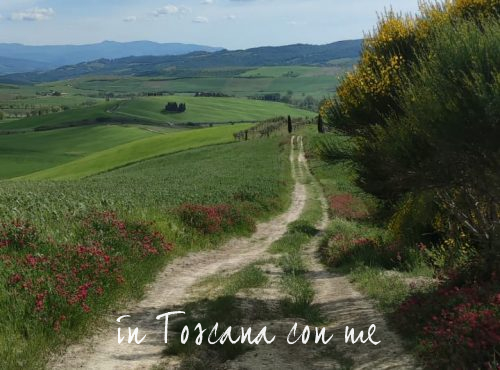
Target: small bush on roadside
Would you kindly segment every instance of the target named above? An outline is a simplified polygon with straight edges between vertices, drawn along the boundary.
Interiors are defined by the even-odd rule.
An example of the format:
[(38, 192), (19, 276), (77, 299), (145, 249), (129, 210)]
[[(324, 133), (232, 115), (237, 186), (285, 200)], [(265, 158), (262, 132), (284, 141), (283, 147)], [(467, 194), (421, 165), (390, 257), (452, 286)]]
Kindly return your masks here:
[(342, 217), (348, 219), (360, 219), (368, 217), (368, 212), (362, 200), (348, 193), (343, 193), (341, 194), (333, 195), (328, 198), (330, 211), (335, 216)]
[(233, 232), (237, 230), (248, 231), (253, 231), (255, 228), (255, 221), (250, 217), (245, 214), (237, 207), (223, 204), (210, 206), (194, 204), (184, 204), (177, 209), (177, 213), (184, 224), (198, 231), (203, 234), (208, 235), (219, 234), (227, 232)]
[(351, 237), (341, 234), (337, 234), (324, 241), (323, 246), (323, 253), (326, 263), (331, 266), (336, 267), (359, 264), (365, 264), (371, 266), (379, 266), (387, 268), (392, 268), (400, 264), (403, 258), (397, 248), (385, 246), (380, 240), (371, 239), (362, 237)]
[(387, 269), (397, 269), (405, 271), (409, 271), (424, 266), (428, 258), (425, 250), (420, 245), (412, 247), (403, 247), (397, 242), (390, 239), (386, 232), (381, 229), (354, 221), (350, 221), (345, 219), (335, 219), (330, 226), (320, 246), (320, 252), (325, 263), (333, 267), (339, 267), (351, 269), (362, 265)]
[(400, 307), (392, 319), (402, 332), (411, 337), (415, 337), (419, 345), (419, 353), (425, 362), (428, 368), (437, 369), (449, 368), (462, 369), (498, 369), (500, 365), (499, 351), (500, 335), (500, 282), (495, 275), (492, 281), (478, 285), (456, 285), (451, 282), (434, 291), (415, 294), (407, 299)]

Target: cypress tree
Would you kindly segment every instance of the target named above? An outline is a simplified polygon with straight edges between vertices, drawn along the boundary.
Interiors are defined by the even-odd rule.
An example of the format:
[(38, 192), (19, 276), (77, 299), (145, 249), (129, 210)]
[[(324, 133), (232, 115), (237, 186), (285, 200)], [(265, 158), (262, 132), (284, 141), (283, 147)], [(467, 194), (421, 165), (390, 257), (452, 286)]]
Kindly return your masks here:
[(165, 106), (165, 110), (168, 112), (178, 112), (178, 104), (175, 102), (167, 102), (169, 103)]
[(320, 133), (324, 133), (324, 126), (321, 114), (318, 117), (318, 132)]
[(290, 114), (288, 117), (288, 132), (291, 134), (293, 130), (292, 121)]

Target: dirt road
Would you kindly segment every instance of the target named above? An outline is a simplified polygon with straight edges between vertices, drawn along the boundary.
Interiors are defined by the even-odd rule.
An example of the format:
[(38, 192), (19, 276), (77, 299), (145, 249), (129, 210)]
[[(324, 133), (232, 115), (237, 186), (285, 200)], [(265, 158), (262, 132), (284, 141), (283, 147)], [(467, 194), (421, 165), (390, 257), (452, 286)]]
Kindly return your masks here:
[[(268, 248), (286, 232), (288, 224), (299, 218), (308, 199), (308, 185), (301, 181), (309, 172), (301, 137), (292, 137), (290, 158), (295, 185), (289, 210), (271, 221), (259, 224), (255, 233), (249, 238), (233, 239), (217, 250), (197, 253), (175, 260), (164, 269), (148, 289), (143, 300), (132, 304), (109, 319), (110, 325), (92, 338), (71, 346), (60, 356), (54, 358), (47, 367), (54, 369), (148, 369), (161, 362), (164, 349), (164, 321), (157, 321), (156, 316), (180, 307), (191, 299), (193, 285), (215, 274), (235, 272), (252, 263), (269, 257)], [(304, 257), (308, 266), (307, 276), (315, 291), (315, 302), (327, 320), (326, 328), (335, 338), (333, 347), (320, 349), (316, 346), (289, 346), (283, 340), (277, 345), (261, 346), (226, 364), (225, 368), (238, 369), (415, 369), (414, 359), (404, 351), (399, 338), (388, 328), (382, 315), (373, 307), (372, 303), (359, 293), (344, 275), (331, 274), (320, 261), (317, 253), (320, 234), (304, 250)], [(363, 345), (345, 345), (344, 340), (345, 325), (366, 330), (370, 324), (377, 324), (376, 340), (383, 341), (379, 346)], [(126, 343), (118, 344), (116, 318), (122, 315), (131, 315), (122, 327), (140, 327), (140, 337), (147, 335), (146, 340), (140, 345)], [(278, 337), (286, 337), (293, 321), (285, 319), (258, 324), (272, 326)], [(267, 292), (256, 292), (262, 304), (266, 304), (266, 297), (276, 301), (279, 289), (267, 287)], [(317, 192), (323, 208), (323, 218), (317, 226), (319, 230), (324, 230), (328, 223), (325, 198)], [(279, 279), (279, 272), (274, 271), (274, 280)]]
[[(170, 307), (178, 306), (187, 300), (190, 288), (197, 282), (213, 274), (240, 269), (244, 266), (261, 259), (270, 245), (284, 234), (289, 223), (295, 221), (301, 213), (306, 200), (306, 185), (296, 182), (289, 210), (271, 221), (259, 224), (255, 233), (249, 238), (233, 239), (217, 250), (197, 253), (175, 260), (162, 271), (148, 289), (144, 299), (119, 312), (115, 317), (109, 317), (111, 325), (103, 331), (79, 344), (72, 345), (60, 356), (55, 357), (49, 364), (47, 368), (58, 369), (147, 369), (161, 360), (162, 352), (165, 348), (164, 339), (164, 323), (156, 320), (157, 315), (168, 312)], [(140, 328), (140, 337), (147, 335), (145, 342), (140, 345), (124, 343), (119, 345), (117, 339), (117, 324), (114, 320), (123, 315), (130, 315), (132, 318), (122, 321), (128, 325)], [(292, 147), (290, 157), (293, 162), (297, 158), (295, 138), (292, 138)]]

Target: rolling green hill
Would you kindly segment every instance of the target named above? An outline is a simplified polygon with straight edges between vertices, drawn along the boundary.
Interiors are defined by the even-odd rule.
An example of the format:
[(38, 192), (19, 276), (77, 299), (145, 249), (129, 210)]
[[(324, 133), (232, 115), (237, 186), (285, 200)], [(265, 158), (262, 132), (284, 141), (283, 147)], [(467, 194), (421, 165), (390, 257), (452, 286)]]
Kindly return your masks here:
[(18, 131), (43, 130), (76, 126), (90, 125), (98, 123), (108, 123), (112, 121), (113, 117), (111, 111), (117, 104), (113, 103), (111, 104), (100, 104), (90, 107), (73, 109), (58, 113), (26, 118), (6, 123), (0, 123), (0, 131)]
[(153, 132), (134, 127), (114, 126), (100, 126), (71, 128), (39, 132), (31, 132), (8, 135), (0, 135), (0, 179), (6, 179), (25, 175), (76, 160), (87, 155), (137, 140), (147, 138), (155, 135)]
[[(20, 248), (10, 247), (2, 248), (2, 268), (0, 276), (0, 292), (2, 313), (10, 319), (1, 321), (0, 355), (4, 369), (38, 369), (46, 367), (47, 353), (60, 350), (59, 345), (75, 339), (75, 330), (83, 332), (87, 324), (93, 325), (97, 317), (108, 314), (116, 305), (117, 296), (122, 302), (128, 292), (135, 298), (142, 294), (142, 285), (150, 281), (167, 261), (190, 252), (210, 249), (233, 236), (250, 234), (256, 219), (268, 218), (287, 207), (291, 185), (288, 148), (280, 146), (281, 137), (193, 149), (165, 156), (97, 176), (75, 181), (0, 181), (0, 222), (5, 225), (13, 223), (19, 225), (12, 234), (1, 235), (4, 239), (19, 235), (35, 242)], [(62, 276), (72, 276), (81, 271), (82, 280), (95, 282), (94, 276), (98, 276), (106, 287), (96, 300), (87, 300), (93, 315), (83, 315), (79, 304), (75, 306), (60, 298), (58, 290), (47, 284), (50, 301), (62, 302), (67, 324), (57, 331), (34, 315), (33, 301), (21, 286), (13, 286), (10, 278), (15, 272), (30, 279), (34, 275), (40, 285)], [(204, 235), (178, 219), (176, 209), (180, 205), (188, 202), (198, 204), (227, 204), (231, 212), (231, 221), (237, 216), (237, 224), (223, 234)], [(69, 254), (67, 250), (82, 251), (87, 247), (91, 251), (112, 250), (117, 261), (104, 265), (106, 258), (99, 256), (90, 263), (110, 268), (110, 273), (96, 275), (95, 270), (87, 267), (87, 259)], [(167, 255), (158, 253), (145, 256), (144, 249), (158, 246), (159, 240), (176, 246)], [(44, 313), (51, 321), (61, 316), (60, 306), (48, 306)], [(35, 267), (25, 262), (31, 258), (41, 262)], [(114, 284), (117, 275), (124, 283)], [(20, 264), (6, 263), (7, 258)], [(68, 279), (78, 288), (81, 284)], [(154, 241), (149, 244), (150, 235)]]
[[(112, 123), (117, 124), (164, 125), (170, 126), (174, 124), (179, 125), (193, 123), (201, 124), (218, 123), (247, 122), (263, 120), (279, 116), (290, 115), (297, 117), (312, 117), (315, 113), (291, 107), (286, 104), (239, 98), (209, 98), (186, 96), (166, 96), (162, 97), (148, 97), (129, 100), (117, 100), (113, 102), (99, 104), (91, 107), (74, 109), (59, 113), (27, 118), (0, 124), (0, 132), (13, 132), (35, 130), (39, 131), (78, 126), (86, 126)], [(166, 114), (161, 112), (168, 101), (185, 102), (188, 107), (186, 112), (178, 114)]]
[[(254, 69), (234, 70), (223, 75), (219, 75), (220, 70), (206, 70), (202, 73), (197, 70), (168, 72), (163, 77), (119, 77), (107, 76), (80, 78), (69, 81), (73, 87), (76, 93), (91, 95), (93, 91), (109, 91), (119, 95), (139, 94), (156, 92), (182, 94), (193, 94), (197, 92), (209, 92), (226, 94), (230, 96), (245, 97), (268, 93), (279, 93), (284, 94), (291, 90), (294, 94), (294, 98), (300, 99), (308, 95), (320, 98), (334, 94), (339, 78), (352, 68), (352, 63), (347, 62), (326, 67), (311, 67), (291, 66), (265, 67)], [(64, 89), (63, 83), (52, 83), (53, 89)]]
[[(313, 117), (315, 113), (291, 107), (285, 104), (279, 103), (237, 98), (223, 98), (180, 96), (165, 96), (163, 97), (156, 97), (140, 98), (125, 102), (114, 112), (117, 115), (122, 115), (129, 118), (144, 119), (157, 122), (165, 122), (177, 124), (188, 123), (222, 123), (247, 121), (257, 121), (280, 116), (290, 115), (296, 117)], [(164, 113), (162, 112), (167, 102), (185, 103), (187, 107), (186, 113)]]
[(147, 159), (167, 154), (204, 146), (230, 142), (234, 140), (233, 133), (251, 127), (251, 124), (235, 124), (203, 129), (183, 131), (164, 135), (159, 135), (125, 144), (116, 146), (112, 148), (98, 152), (68, 163), (31, 174), (20, 178), (30, 180), (53, 179), (58, 180), (83, 178), (91, 175), (108, 171), (116, 168)]

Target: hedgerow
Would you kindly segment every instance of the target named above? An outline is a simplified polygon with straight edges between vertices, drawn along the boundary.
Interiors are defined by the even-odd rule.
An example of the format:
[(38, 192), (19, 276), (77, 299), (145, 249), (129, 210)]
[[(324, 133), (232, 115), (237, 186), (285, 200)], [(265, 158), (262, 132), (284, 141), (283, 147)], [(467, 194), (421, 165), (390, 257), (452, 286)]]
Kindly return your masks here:
[[(389, 234), (385, 240), (379, 241), (356, 234), (334, 234), (323, 244), (323, 255), (331, 265), (340, 266), (360, 264), (401, 269), (397, 262), (417, 256), (433, 266), (441, 282), (441, 289), (410, 295), (392, 318), (407, 335), (416, 338), (420, 355), (428, 368), (479, 368), (498, 369), (500, 330), (498, 304), (499, 286), (497, 276), (500, 263), (500, 156), (498, 141), (500, 131), (500, 0), (457, 0), (438, 3), (423, 3), (419, 15), (405, 16), (389, 12), (381, 18), (377, 29), (367, 37), (359, 65), (340, 85), (337, 96), (323, 105), (320, 113), (329, 124), (349, 138), (350, 148), (348, 156), (345, 147), (335, 145), (322, 147), (323, 157), (330, 160), (351, 160), (359, 173), (358, 186), (382, 201), (378, 219), (388, 227)], [(345, 211), (337, 216), (350, 216)]]
[(439, 4), (423, 4), (419, 16), (402, 16), (389, 12), (381, 20), (374, 34), (367, 38), (361, 60), (356, 70), (347, 76), (338, 91), (338, 97), (323, 106), (322, 113), (334, 127), (353, 137), (354, 147), (352, 156), (360, 172), (359, 184), (363, 189), (385, 201), (390, 220), (391, 231), (401, 244), (415, 244), (422, 241), (433, 246), (450, 239), (458, 246), (466, 244), (480, 251), (480, 261), (472, 261), (475, 271), (480, 267), (487, 275), (499, 258), (499, 191), (500, 185), (498, 143), (496, 138), (500, 137), (498, 125), (500, 94), (500, 43), (499, 0), (464, 1)]

